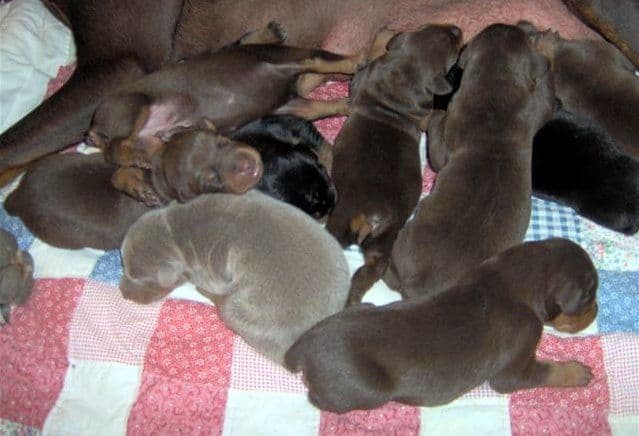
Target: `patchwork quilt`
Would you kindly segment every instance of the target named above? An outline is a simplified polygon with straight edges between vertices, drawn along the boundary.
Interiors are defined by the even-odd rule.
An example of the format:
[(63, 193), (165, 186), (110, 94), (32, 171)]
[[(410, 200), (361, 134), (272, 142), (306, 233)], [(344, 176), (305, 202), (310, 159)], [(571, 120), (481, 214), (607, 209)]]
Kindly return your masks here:
[[(119, 251), (60, 250), (35, 238), (20, 222), (0, 208), (0, 226), (15, 235), (21, 248), (28, 250), (34, 258), (36, 285), (30, 302), (13, 310), (10, 324), (0, 328), (0, 434), (105, 435), (135, 434), (316, 435), (527, 435), (546, 434), (639, 435), (639, 235), (629, 237), (614, 233), (576, 215), (572, 210), (534, 197), (527, 241), (558, 236), (579, 242), (591, 255), (600, 275), (599, 310), (595, 323), (578, 335), (560, 334), (548, 328), (537, 351), (540, 358), (556, 360), (578, 360), (592, 367), (595, 378), (585, 389), (534, 389), (503, 396), (482, 385), (448, 405), (434, 408), (418, 408), (392, 403), (378, 409), (340, 415), (319, 411), (307, 401), (305, 388), (300, 379), (265, 359), (223, 325), (214, 306), (188, 284), (176, 290), (164, 301), (149, 305), (139, 305), (122, 299), (118, 287), (122, 271)], [(364, 299), (379, 304), (398, 299), (398, 295), (379, 283)], [(347, 95), (347, 86), (342, 83), (332, 83), (317, 91), (317, 99)], [(321, 132), (332, 142), (343, 122), (343, 117), (317, 123)], [(344, 251), (353, 271), (363, 262), (355, 248)], [(435, 175), (427, 166), (424, 170), (424, 195), (430, 191)], [(61, 68), (57, 83), (63, 82), (73, 68)], [(0, 190), (1, 201), (15, 185)]]

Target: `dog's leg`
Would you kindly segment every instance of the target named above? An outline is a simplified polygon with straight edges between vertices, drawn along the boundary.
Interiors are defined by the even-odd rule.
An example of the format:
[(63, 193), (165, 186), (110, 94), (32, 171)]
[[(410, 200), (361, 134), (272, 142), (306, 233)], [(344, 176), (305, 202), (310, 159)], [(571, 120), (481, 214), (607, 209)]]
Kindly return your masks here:
[(150, 207), (161, 206), (162, 202), (159, 196), (151, 184), (145, 179), (145, 170), (133, 167), (121, 167), (116, 170), (112, 177), (111, 182), (116, 189), (125, 193)]
[(506, 371), (502, 372), (490, 379), (490, 384), (492, 388), (501, 393), (509, 393), (518, 390), (539, 387), (578, 387), (585, 386), (589, 383), (593, 376), (589, 368), (578, 361), (560, 362), (538, 361), (532, 357), (525, 365), (518, 368), (510, 368)]
[(291, 100), (284, 105), (274, 111), (274, 114), (281, 115), (286, 115), (291, 114), (309, 120), (314, 120), (336, 115), (349, 115), (349, 107), (348, 98), (331, 100), (327, 101), (313, 100), (306, 99), (301, 97), (298, 97)]
[(0, 172), (12, 167), (20, 166), (51, 153), (61, 150), (73, 143), (82, 140), (90, 122), (93, 113), (100, 98), (126, 81), (142, 77), (145, 73), (139, 62), (132, 58), (121, 58), (89, 65), (79, 66), (71, 78), (61, 89), (24, 118), (6, 131), (0, 137)]
[(333, 55), (331, 56), (318, 54), (318, 55), (299, 61), (299, 65), (302, 69), (301, 73), (307, 72), (311, 73), (330, 74), (353, 74), (366, 64), (366, 57), (364, 51), (351, 56), (345, 56)]
[(135, 145), (140, 138), (130, 137), (128, 138), (112, 140), (104, 149), (103, 153), (105, 161), (124, 167), (134, 167), (146, 169), (151, 169), (151, 156), (157, 150), (159, 146), (154, 146), (150, 149), (149, 147)]
[(308, 97), (313, 90), (328, 80), (328, 76), (324, 74), (319, 74), (307, 73), (299, 76), (296, 82), (295, 87), (297, 95), (304, 97)]
[(381, 278), (389, 264), (389, 256), (380, 252), (367, 252), (365, 255), (365, 264), (356, 271), (352, 277), (347, 306), (351, 306), (356, 304), (361, 303), (362, 299), (368, 290)]
[(384, 274), (390, 262), (390, 251), (398, 233), (388, 231), (388, 221), (381, 223), (378, 227), (373, 226), (371, 231), (360, 244), (364, 253), (365, 264), (356, 271), (351, 280), (351, 284), (347, 306), (350, 306), (361, 302), (365, 294)]

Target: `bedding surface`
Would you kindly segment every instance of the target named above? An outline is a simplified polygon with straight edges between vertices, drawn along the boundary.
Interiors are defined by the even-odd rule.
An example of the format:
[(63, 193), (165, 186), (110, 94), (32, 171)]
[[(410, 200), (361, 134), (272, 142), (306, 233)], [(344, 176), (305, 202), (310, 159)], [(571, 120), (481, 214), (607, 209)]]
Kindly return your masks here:
[[(580, 360), (593, 368), (595, 379), (584, 389), (536, 389), (508, 395), (497, 394), (484, 384), (445, 407), (419, 408), (392, 403), (378, 409), (338, 415), (319, 411), (308, 402), (301, 378), (292, 375), (259, 355), (223, 325), (214, 306), (188, 285), (175, 290), (165, 301), (145, 306), (123, 300), (117, 287), (122, 273), (119, 251), (59, 250), (33, 237), (17, 218), (9, 216), (0, 206), (0, 226), (16, 236), (21, 249), (28, 249), (34, 258), (36, 283), (31, 301), (13, 310), (10, 324), (0, 328), (0, 434), (110, 435), (127, 434), (325, 435), (427, 435), (592, 434), (639, 435), (639, 235), (629, 237), (614, 233), (576, 215), (572, 210), (534, 197), (527, 241), (559, 236), (578, 242), (589, 252), (600, 274), (599, 312), (595, 323), (579, 335), (566, 335), (547, 329), (537, 353), (542, 358), (556, 360)], [(65, 50), (45, 74), (29, 75), (26, 88), (40, 89), (38, 97), (11, 97), (0, 83), (0, 120), (6, 128), (4, 101), (11, 101), (13, 114), (25, 113), (41, 100), (48, 85), (50, 93), (60, 86), (73, 70)], [(0, 39), (1, 81), (19, 79), (33, 64), (27, 61), (24, 68), (6, 69), (6, 40)], [(379, 282), (364, 300), (382, 305), (399, 297)], [(35, 5), (35, 15), (40, 14), (36, 0), (17, 0), (0, 6), (0, 38), (5, 35), (9, 5)], [(333, 118), (316, 123), (321, 132), (332, 142), (345, 119)], [(317, 99), (347, 95), (345, 83), (331, 83), (314, 92)], [(60, 49), (68, 40), (64, 33), (54, 37), (41, 25), (37, 44), (48, 42)], [(353, 272), (362, 263), (361, 254), (354, 248), (345, 251)], [(428, 167), (424, 167), (424, 195), (430, 191), (435, 175)], [(16, 183), (0, 191), (1, 202)]]

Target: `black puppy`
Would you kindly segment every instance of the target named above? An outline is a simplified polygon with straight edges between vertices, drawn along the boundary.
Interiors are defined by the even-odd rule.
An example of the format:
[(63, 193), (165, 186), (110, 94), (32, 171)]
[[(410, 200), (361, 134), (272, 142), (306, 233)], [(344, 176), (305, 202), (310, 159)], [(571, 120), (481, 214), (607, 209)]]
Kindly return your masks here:
[(532, 174), (534, 195), (562, 203), (573, 208), (576, 212), (602, 226), (629, 235), (636, 233), (639, 229), (639, 161), (626, 154), (618, 143), (597, 123), (586, 117), (573, 114), (564, 110), (558, 110), (550, 121), (539, 130), (534, 139), (533, 147)]
[(262, 177), (256, 186), (257, 189), (274, 198), (290, 203), (316, 218), (321, 218), (333, 209), (336, 199), (336, 192), (325, 165), (330, 167), (330, 147), (311, 122), (294, 116), (266, 116), (250, 123), (233, 132), (231, 138), (245, 143), (253, 147), (260, 153), (264, 169)]
[[(630, 235), (639, 231), (639, 161), (628, 155), (604, 128), (587, 117), (573, 114), (560, 108), (554, 113), (553, 117), (536, 134), (533, 141), (532, 176), (533, 195), (571, 207), (579, 214), (609, 229)], [(437, 96), (434, 103), (435, 108), (445, 110), (460, 84), (463, 72), (459, 65), (454, 65), (445, 76), (454, 88), (454, 92), (443, 96)]]

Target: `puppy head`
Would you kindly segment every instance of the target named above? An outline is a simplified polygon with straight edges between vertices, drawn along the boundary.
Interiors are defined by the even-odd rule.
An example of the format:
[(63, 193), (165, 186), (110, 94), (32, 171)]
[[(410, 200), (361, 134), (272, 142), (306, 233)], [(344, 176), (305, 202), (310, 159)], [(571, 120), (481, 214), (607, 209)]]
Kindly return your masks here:
[(445, 78), (446, 74), (455, 63), (457, 59), (462, 40), (462, 30), (455, 25), (428, 25), (414, 32), (408, 32), (400, 33), (391, 38), (387, 45), (387, 51), (392, 52), (411, 55), (410, 60), (416, 63), (415, 67), (419, 74), (425, 88), (436, 94), (447, 94), (453, 90), (451, 85)]
[(336, 200), (336, 191), (327, 170), (319, 161), (317, 155), (306, 146), (301, 144), (292, 146), (274, 141), (263, 140), (259, 147), (264, 165), (264, 174), (257, 187), (263, 192), (273, 197), (296, 206), (308, 214), (318, 219), (322, 218), (334, 208)]
[(575, 333), (584, 329), (593, 321), (597, 313), (596, 292), (598, 285), (598, 276), (595, 268), (588, 254), (577, 244), (568, 240), (556, 238), (547, 241), (548, 259), (552, 262), (548, 272), (547, 283), (546, 305), (549, 316), (547, 323), (559, 331)]
[(162, 152), (157, 154), (153, 160), (153, 184), (159, 194), (165, 198), (173, 198), (183, 202), (201, 194), (221, 192), (225, 193), (242, 194), (257, 184), (262, 175), (263, 167), (260, 155), (255, 149), (245, 144), (227, 138), (208, 128), (199, 128), (178, 132), (169, 138)]
[[(460, 55), (458, 65), (464, 72), (464, 77), (481, 74), (484, 78), (488, 77), (495, 85), (491, 91), (503, 95), (509, 102), (518, 99), (526, 106), (522, 108), (526, 113), (521, 116), (530, 122), (530, 126), (535, 132), (551, 117), (554, 110), (556, 101), (554, 95), (553, 81), (550, 72), (550, 66), (547, 60), (535, 50), (525, 31), (520, 27), (498, 23), (488, 26), (470, 41)], [(509, 83), (513, 86), (504, 86)]]

